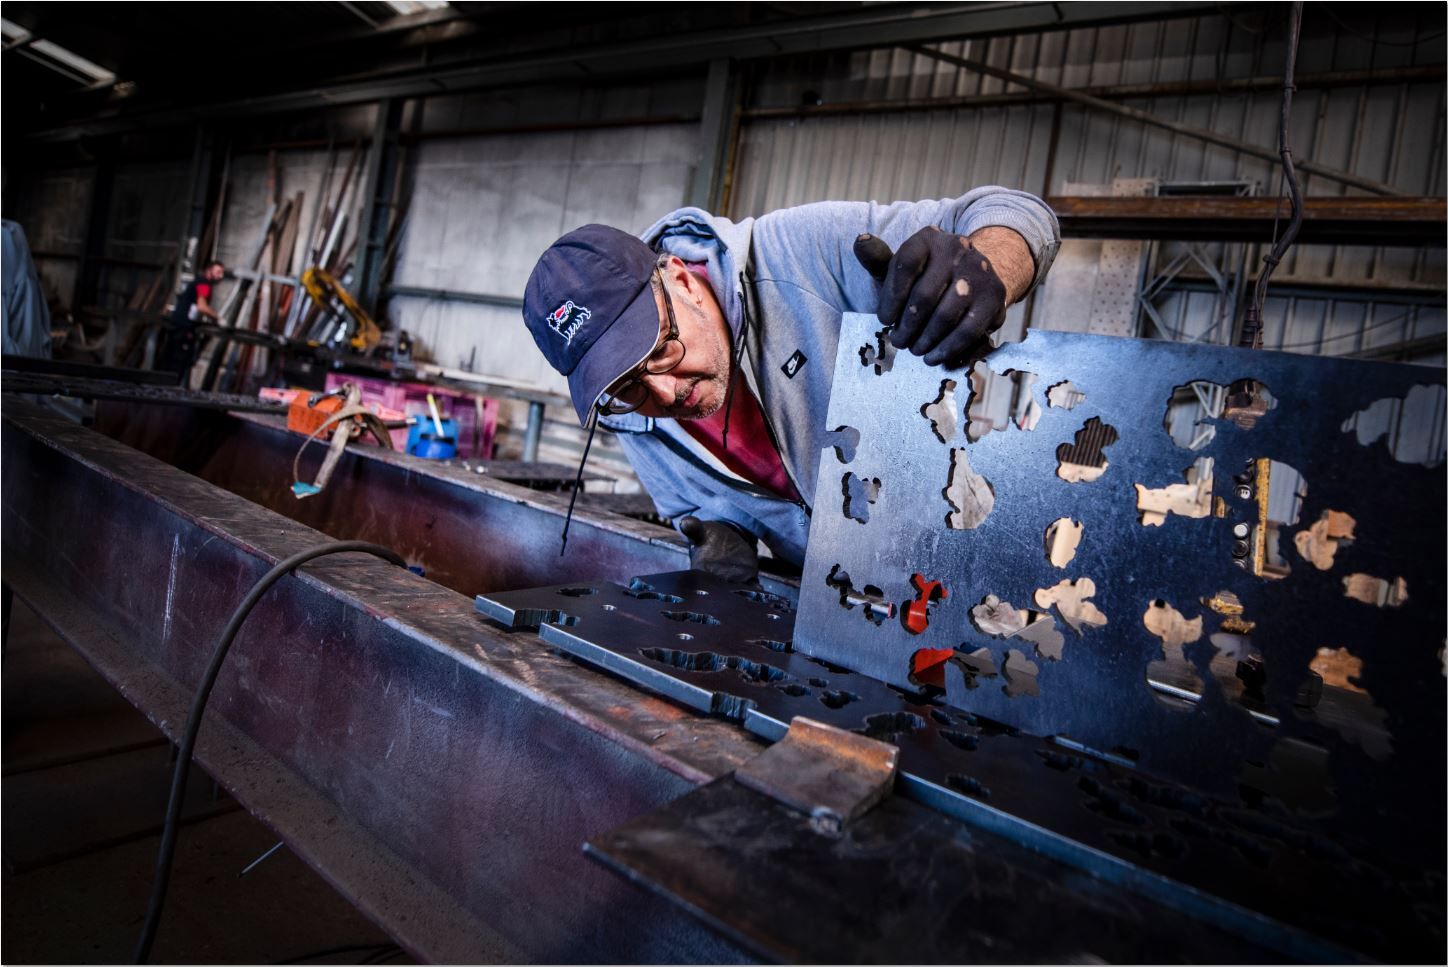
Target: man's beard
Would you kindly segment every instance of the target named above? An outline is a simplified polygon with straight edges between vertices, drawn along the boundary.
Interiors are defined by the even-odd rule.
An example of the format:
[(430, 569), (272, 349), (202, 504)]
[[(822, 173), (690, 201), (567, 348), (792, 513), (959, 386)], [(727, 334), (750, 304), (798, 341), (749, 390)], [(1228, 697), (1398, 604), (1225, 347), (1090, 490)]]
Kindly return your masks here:
[(667, 410), (667, 416), (674, 419), (693, 420), (706, 419), (716, 414), (722, 408), (728, 393), (719, 393), (701, 408), (698, 404), (692, 407), (685, 407), (684, 403), (697, 387), (710, 383), (717, 383), (719, 378), (707, 378), (701, 377), (684, 386), (681, 390), (677, 391), (675, 402)]

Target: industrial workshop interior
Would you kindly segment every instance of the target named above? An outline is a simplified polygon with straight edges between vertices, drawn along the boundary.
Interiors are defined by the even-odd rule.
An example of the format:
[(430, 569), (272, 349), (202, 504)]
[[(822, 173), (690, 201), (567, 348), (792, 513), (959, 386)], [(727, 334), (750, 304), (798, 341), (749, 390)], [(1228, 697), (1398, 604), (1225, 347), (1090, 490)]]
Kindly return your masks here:
[(10, 0), (3, 5), (3, 430), (3, 891), (0, 960), (7, 964), (1444, 963), (1448, 840), (1445, 112), (1448, 5), (1190, 2), (487, 3), (433, 0), (83, 4)]

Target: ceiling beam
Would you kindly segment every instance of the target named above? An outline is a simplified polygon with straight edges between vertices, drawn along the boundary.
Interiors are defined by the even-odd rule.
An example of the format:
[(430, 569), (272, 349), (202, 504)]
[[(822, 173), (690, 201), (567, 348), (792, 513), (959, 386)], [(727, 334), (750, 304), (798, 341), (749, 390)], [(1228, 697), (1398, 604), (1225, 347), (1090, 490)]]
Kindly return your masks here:
[(634, 41), (578, 46), (554, 43), (520, 54), (491, 56), (477, 50), (421, 68), (384, 72), (277, 93), (233, 99), (224, 103), (136, 110), (121, 106), (28, 135), (32, 141), (62, 141), (225, 117), (254, 116), (400, 98), (436, 96), (486, 88), (636, 74), (641, 71), (700, 69), (717, 58), (748, 60), (845, 50), (857, 50), (968, 38), (1087, 27), (1222, 13), (1222, 3), (1143, 2), (1128, 4), (1082, 0), (1078, 2), (960, 3), (931, 5), (881, 4), (854, 11), (730, 28), (671, 33)]

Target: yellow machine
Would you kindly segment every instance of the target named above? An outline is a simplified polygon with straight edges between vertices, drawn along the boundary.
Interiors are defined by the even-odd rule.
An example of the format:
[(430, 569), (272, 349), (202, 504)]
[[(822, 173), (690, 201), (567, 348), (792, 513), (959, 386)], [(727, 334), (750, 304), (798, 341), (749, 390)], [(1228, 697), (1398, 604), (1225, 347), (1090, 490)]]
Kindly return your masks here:
[(381, 331), (368, 314), (336, 279), (324, 268), (315, 265), (304, 272), (301, 281), (315, 305), (323, 307), (332, 305), (334, 300), (351, 316), (356, 325), (348, 343), (358, 352), (365, 352), (377, 345), (381, 338)]

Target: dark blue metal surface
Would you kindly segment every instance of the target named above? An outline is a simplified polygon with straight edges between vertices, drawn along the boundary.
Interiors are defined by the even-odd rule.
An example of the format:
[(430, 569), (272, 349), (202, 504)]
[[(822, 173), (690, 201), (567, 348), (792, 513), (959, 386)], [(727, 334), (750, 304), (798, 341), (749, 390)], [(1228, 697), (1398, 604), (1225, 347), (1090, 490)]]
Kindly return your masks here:
[[(1347, 849), (1406, 865), (1441, 881), (1445, 843), (1444, 537), (1445, 515), (1441, 369), (1039, 331), (986, 357), (991, 371), (1036, 374), (1029, 391), (1040, 412), (1033, 430), (1009, 424), (968, 444), (965, 428), (972, 387), (968, 371), (933, 368), (904, 352), (881, 374), (853, 349), (875, 345), (878, 322), (871, 316), (845, 316), (827, 426), (858, 429), (860, 442), (848, 464), (831, 448), (823, 452), (808, 555), (801, 583), (797, 649), (900, 685), (910, 684), (911, 656), (919, 649), (956, 649), (943, 669), (946, 703), (1027, 732), (1132, 761), (1140, 768), (1230, 803), (1247, 794)], [(1073, 632), (1051, 613), (1065, 641), (1057, 661), (1019, 639), (991, 637), (972, 622), (971, 611), (988, 595), (1038, 613), (1037, 590), (1089, 577), (1106, 624)], [(1281, 528), (1281, 551), (1292, 573), (1275, 581), (1234, 563), (1235, 531), (1254, 527), (1259, 516), (1253, 460), (1266, 457), (1299, 471), (1307, 486), (1298, 523)], [(1177, 445), (1162, 425), (1173, 390), (1199, 380), (1224, 385), (1249, 378), (1261, 381), (1278, 403), (1248, 428), (1217, 418), (1213, 440), (1196, 452)], [(1431, 402), (1419, 444), (1438, 461), (1433, 467), (1397, 461), (1384, 441), (1364, 446), (1343, 425), (1381, 399), (1404, 399), (1415, 386)], [(1259, 699), (1241, 702), (1212, 676), (1213, 643), (1226, 618), (1203, 603), (1223, 591), (1234, 593), (1251, 623), (1250, 648), (1266, 665)], [(1172, 701), (1170, 680), (1151, 688), (1147, 666), (1163, 657), (1163, 642), (1146, 628), (1143, 617), (1158, 599), (1202, 623), (1200, 639), (1185, 646), (1186, 674), (1205, 683), (1197, 700)], [(1140, 524), (1136, 488), (1177, 485), (1199, 456), (1215, 461), (1213, 510), (1199, 520), (1172, 514), (1159, 527)], [(975, 530), (946, 526), (952, 449), (989, 481), (994, 506)], [(1330, 570), (1319, 570), (1296, 551), (1293, 539), (1330, 509), (1356, 518), (1355, 541), (1340, 548)], [(1320, 648), (1346, 648), (1363, 666), (1355, 681), (1367, 694), (1329, 686), (1316, 709), (1294, 704), (1314, 684), (1308, 668)], [(1345, 597), (1343, 581), (1350, 573), (1405, 580), (1409, 599), (1398, 607), (1378, 607)], [(1085, 524), (1075, 559), (1058, 569), (1047, 558), (1043, 534), (1060, 517)], [(943, 582), (947, 596), (931, 605), (925, 633), (915, 634), (899, 618), (916, 595), (915, 574)], [(864, 523), (845, 513), (840, 494), (846, 474), (882, 482)], [(1058, 455), (1104, 451), (1107, 467), (1095, 481), (1070, 483), (1058, 476)], [(955, 380), (955, 433), (942, 441), (921, 409), (939, 399), (946, 378)], [(894, 613), (890, 621), (860, 620), (867, 610), (854, 599), (868, 584)], [(1047, 405), (1046, 390), (1069, 379), (1086, 398), (1071, 410)], [(984, 648), (995, 675), (976, 674), (961, 658)], [(1022, 658), (1038, 667), (1033, 677), (1016, 671)]]

